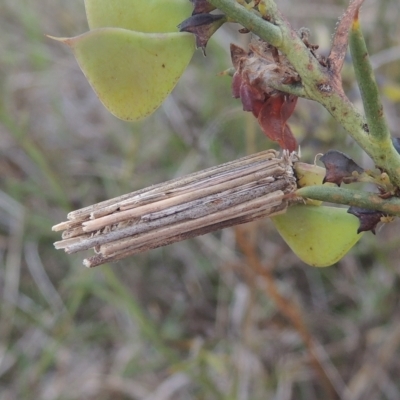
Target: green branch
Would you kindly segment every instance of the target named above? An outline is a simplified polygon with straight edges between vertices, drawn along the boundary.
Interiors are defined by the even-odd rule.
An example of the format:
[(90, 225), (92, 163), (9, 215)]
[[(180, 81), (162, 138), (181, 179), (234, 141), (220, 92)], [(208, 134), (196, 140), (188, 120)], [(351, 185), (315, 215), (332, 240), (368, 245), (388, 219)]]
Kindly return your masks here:
[(390, 139), (390, 132), (384, 115), (383, 108), (378, 89), (375, 79), (373, 70), (369, 60), (369, 56), (365, 41), (361, 30), (358, 18), (352, 23), (352, 26), (349, 37), (349, 43), (355, 75), (357, 80), (361, 95), (371, 138), (380, 142), (384, 142)]
[(291, 28), (287, 21), (281, 15), (278, 11), (275, 2), (271, 0), (264, 1), (266, 10), (273, 18), (273, 23), (262, 18), (261, 16), (239, 4), (234, 0), (208, 0), (208, 2), (226, 14), (232, 20), (242, 25), (265, 41), (269, 43), (284, 53), (295, 68), (305, 83), (311, 79), (314, 84), (317, 75), (321, 85), (327, 78), (322, 69), (322, 67), (309, 50), (298, 35)]
[[(321, 103), (364, 149), (368, 147), (368, 138), (364, 128), (367, 122), (342, 92), (333, 87), (330, 82), (331, 77), (327, 68), (322, 66), (306, 46), (298, 35), (291, 28), (289, 24), (269, 3), (275, 3), (271, 0), (266, 3), (267, 13), (272, 9), (274, 24), (263, 19), (251, 11), (240, 5), (234, 0), (207, 0), (214, 6), (228, 15), (231, 19), (236, 21), (257, 35), (262, 39), (278, 48), (284, 54), (302, 79), (302, 87), (299, 94), (304, 97)], [(290, 87), (289, 92), (295, 94)], [(253, 29), (256, 24), (257, 29)], [(283, 89), (282, 85), (279, 89)]]
[(230, 19), (239, 23), (255, 34), (264, 39), (267, 38), (269, 43), (278, 48), (282, 45), (282, 33), (279, 27), (276, 26), (271, 23), (264, 20), (254, 12), (245, 8), (245, 7), (233, 0), (210, 0), (208, 2), (226, 14)]
[(395, 197), (384, 199), (375, 193), (361, 191), (323, 185), (318, 185), (314, 186), (308, 186), (297, 190), (296, 195), (306, 198), (340, 204), (353, 206), (380, 211), (391, 215), (400, 216), (400, 199)]
[(270, 87), (277, 90), (300, 97), (307, 98), (307, 96), (304, 87), (301, 83), (299, 84), (284, 84), (279, 82), (275, 82), (269, 81), (271, 82), (268, 82)]
[(394, 148), (391, 139), (390, 131), (384, 114), (383, 107), (374, 75), (373, 69), (370, 62), (367, 47), (361, 29), (357, 14), (350, 31), (349, 40), (350, 49), (356, 78), (359, 86), (368, 125), (369, 137), (369, 145), (374, 161), (385, 170), (399, 187), (400, 167), (400, 156)]
[[(259, 7), (265, 20), (258, 14), (233, 0), (207, 0), (213, 5), (227, 15), (230, 19), (239, 23), (264, 40), (279, 49), (287, 58), (301, 78), (302, 86), (298, 88), (288, 87), (288, 92), (293, 94), (298, 89), (298, 95), (318, 102), (326, 108), (330, 113), (344, 128), (360, 146), (373, 160), (376, 166), (387, 172), (393, 184), (400, 188), (400, 158), (393, 146), (387, 133), (382, 133), (386, 139), (380, 140), (369, 134), (369, 130), (377, 131), (373, 121), (372, 126), (370, 120), (375, 120), (382, 128), (384, 119), (376, 120), (371, 110), (381, 110), (378, 94), (371, 101), (371, 107), (366, 107), (367, 119), (362, 115), (349, 100), (343, 91), (340, 79), (339, 71), (332, 71), (320, 63), (286, 20), (279, 12), (273, 0), (261, 0)], [(357, 39), (360, 32), (354, 31), (350, 40), (357, 43), (361, 42)], [(279, 90), (285, 91), (282, 85)], [(368, 76), (372, 77), (372, 71)]]

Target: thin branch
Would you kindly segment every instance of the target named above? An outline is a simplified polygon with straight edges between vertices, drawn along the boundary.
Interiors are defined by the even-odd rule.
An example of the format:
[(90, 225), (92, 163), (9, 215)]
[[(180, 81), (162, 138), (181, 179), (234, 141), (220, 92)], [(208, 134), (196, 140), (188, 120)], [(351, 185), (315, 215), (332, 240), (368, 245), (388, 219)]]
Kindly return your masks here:
[(381, 160), (385, 160), (385, 170), (391, 177), (395, 176), (399, 176), (400, 169), (399, 165), (400, 161), (400, 156), (394, 148), (391, 139), (389, 127), (384, 114), (383, 107), (374, 75), (373, 68), (369, 59), (368, 51), (366, 45), (361, 29), (357, 12), (350, 31), (350, 49), (356, 78), (359, 86), (368, 125), (370, 141), (373, 146), (374, 152), (374, 156)]
[[(253, 12), (237, 4), (235, 0), (209, 0), (209, 2), (235, 20), (257, 35), (262, 39), (278, 48), (287, 58), (301, 78), (304, 89), (299, 95), (318, 102), (324, 106), (332, 115), (351, 135), (364, 149), (367, 148), (369, 143), (367, 133), (364, 129), (366, 122), (364, 117), (357, 111), (353, 105), (344, 94), (342, 88), (334, 86), (332, 82), (332, 76), (326, 67), (322, 66), (316, 58), (302, 41), (297, 32), (292, 29), (289, 23), (280, 13), (273, 11), (274, 28), (279, 29), (283, 38), (280, 43), (273, 43), (274, 37), (271, 33), (271, 23), (264, 20), (260, 17), (255, 16)], [(250, 15), (254, 18), (258, 19), (259, 26), (256, 32), (253, 30), (249, 20)], [(271, 11), (271, 6), (272, 0), (268, 0), (267, 8), (267, 12)]]
[(255, 34), (267, 41), (275, 47), (280, 47), (282, 44), (282, 33), (280, 28), (269, 22), (262, 19), (260, 15), (256, 14), (254, 11), (246, 9), (246, 8), (233, 0), (209, 0), (208, 2), (226, 14), (230, 19), (239, 23)]
[(348, 44), (349, 29), (353, 21), (355, 15), (358, 15), (359, 10), (364, 0), (353, 0), (344, 14), (341, 18), (339, 23), (333, 40), (332, 47), (329, 57), (328, 57), (330, 69), (338, 76), (341, 70), (346, 56)]
[(302, 84), (286, 84), (278, 82), (274, 81), (276, 82), (269, 81), (267, 85), (271, 87), (274, 89), (299, 97), (308, 98), (307, 94)]
[(337, 187), (333, 187), (324, 185), (318, 185), (314, 186), (308, 186), (297, 190), (296, 195), (305, 198), (352, 206), (375, 210), (395, 216), (400, 216), (400, 199), (396, 197), (385, 199), (374, 193)]
[(355, 75), (357, 80), (361, 95), (368, 124), (370, 136), (381, 143), (390, 142), (390, 131), (384, 115), (383, 108), (371, 63), (369, 60), (369, 56), (365, 41), (361, 29), (357, 12), (350, 31), (350, 41), (349, 41)]
[[(231, 19), (238, 22), (265, 41), (271, 44), (281, 51), (287, 58), (301, 78), (304, 89), (299, 95), (318, 102), (325, 107), (372, 159), (379, 168), (386, 171), (395, 185), (400, 188), (400, 159), (395, 152), (392, 145), (385, 142), (383, 146), (370, 137), (366, 118), (359, 112), (349, 100), (343, 91), (340, 79), (339, 69), (347, 43), (347, 38), (342, 35), (343, 31), (339, 30), (337, 41), (341, 46), (337, 45), (331, 55), (333, 58), (337, 53), (339, 59), (334, 62), (335, 70), (333, 71), (321, 64), (295, 31), (291, 27), (287, 20), (280, 14), (273, 0), (261, 0), (260, 4), (263, 14), (263, 18), (239, 4), (234, 0), (208, 0), (210, 4), (221, 10)], [(358, 8), (362, 1), (356, 0), (349, 8), (347, 15), (353, 16), (354, 7)], [(293, 88), (288, 88), (290, 94)]]

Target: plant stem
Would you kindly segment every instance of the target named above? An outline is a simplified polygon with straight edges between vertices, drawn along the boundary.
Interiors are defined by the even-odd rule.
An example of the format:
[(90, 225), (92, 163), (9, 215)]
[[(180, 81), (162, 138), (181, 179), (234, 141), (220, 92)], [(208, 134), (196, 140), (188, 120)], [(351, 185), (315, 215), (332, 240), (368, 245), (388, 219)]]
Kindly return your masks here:
[[(366, 125), (366, 121), (342, 92), (328, 83), (330, 78), (327, 68), (322, 66), (306, 46), (296, 32), (294, 32), (287, 21), (280, 14), (275, 11), (276, 6), (271, 8), (271, 3), (276, 4), (271, 0), (266, 1), (267, 12), (272, 11), (275, 25), (263, 19), (241, 5), (237, 4), (235, 0), (207, 0), (213, 5), (241, 24), (265, 41), (277, 47), (288, 59), (302, 79), (302, 85), (296, 95), (320, 102), (332, 115), (353, 137), (365, 149), (368, 145), (368, 137), (363, 129)], [(328, 91), (320, 90), (325, 85), (329, 86)], [(280, 40), (276, 40), (277, 32), (280, 32)], [(294, 94), (291, 86), (289, 93)], [(256, 22), (257, 29), (253, 29)], [(280, 85), (280, 89), (284, 90), (284, 87)]]
[[(377, 167), (387, 172), (393, 184), (400, 188), (400, 157), (392, 145), (389, 135), (382, 118), (371, 125), (370, 120), (376, 119), (376, 109), (382, 113), (382, 109), (377, 106), (376, 97), (379, 101), (378, 93), (371, 101), (372, 106), (365, 108), (369, 121), (357, 110), (344, 93), (338, 76), (332, 76), (332, 71), (320, 64), (298, 35), (277, 9), (274, 0), (261, 0), (262, 10), (264, 18), (269, 18), (270, 22), (262, 18), (252, 11), (247, 9), (233, 0), (207, 0), (213, 5), (225, 13), (231, 19), (238, 22), (265, 41), (279, 49), (287, 58), (301, 78), (303, 87), (298, 91), (300, 96), (316, 101), (323, 105), (373, 160)], [(369, 129), (379, 132), (386, 138), (381, 141), (375, 136), (369, 134)], [(353, 32), (352, 42), (358, 39), (359, 32)], [(360, 64), (366, 61), (360, 58)], [(366, 52), (361, 52), (363, 59)], [(294, 88), (289, 87), (291, 94)], [(367, 75), (372, 78), (372, 72)]]
[(358, 16), (353, 22), (349, 37), (349, 43), (355, 75), (357, 80), (361, 95), (371, 138), (381, 142), (390, 141), (390, 135), (389, 128), (384, 115), (382, 102), (381, 102), (378, 89), (371, 64), (369, 60), (369, 56), (365, 41), (361, 30), (359, 21)]
[(350, 32), (349, 38), (349, 42), (353, 63), (356, 78), (359, 86), (368, 125), (369, 135), (369, 144), (372, 150), (372, 156), (377, 165), (382, 166), (397, 186), (399, 186), (400, 166), (400, 157), (392, 144), (390, 132), (383, 110), (383, 107), (374, 75), (372, 66), (370, 62), (367, 47), (361, 29), (357, 13)]
[(279, 48), (282, 43), (282, 33), (280, 28), (269, 22), (264, 20), (254, 12), (237, 3), (235, 0), (209, 0), (208, 2), (226, 14), (231, 19), (241, 24), (252, 32), (268, 42), (272, 45)]
[(296, 195), (306, 198), (340, 204), (353, 206), (380, 211), (386, 214), (392, 214), (390, 215), (400, 216), (400, 199), (395, 197), (384, 199), (375, 193), (361, 191), (336, 187), (332, 187), (324, 185), (318, 185), (314, 186), (308, 186), (297, 190)]

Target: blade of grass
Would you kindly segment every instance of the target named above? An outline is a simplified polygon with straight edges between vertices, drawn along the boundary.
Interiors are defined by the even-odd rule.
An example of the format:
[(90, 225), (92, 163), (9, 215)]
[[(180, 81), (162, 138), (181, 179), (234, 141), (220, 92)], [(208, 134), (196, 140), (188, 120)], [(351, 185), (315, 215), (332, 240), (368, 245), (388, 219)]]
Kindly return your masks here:
[(95, 294), (117, 307), (128, 312), (132, 319), (136, 321), (146, 338), (153, 343), (156, 347), (170, 362), (174, 362), (178, 361), (178, 355), (166, 345), (159, 333), (157, 328), (145, 314), (141, 306), (128, 291), (126, 287), (121, 282), (110, 267), (106, 267), (102, 270), (109, 288), (97, 288)]
[(69, 203), (67, 194), (65, 191), (60, 178), (54, 173), (54, 169), (50, 165), (45, 154), (26, 133), (21, 127), (17, 125), (13, 119), (0, 107), (0, 120), (18, 143), (24, 150), (31, 159), (39, 168), (54, 194), (58, 203), (64, 208), (67, 209), (71, 208)]

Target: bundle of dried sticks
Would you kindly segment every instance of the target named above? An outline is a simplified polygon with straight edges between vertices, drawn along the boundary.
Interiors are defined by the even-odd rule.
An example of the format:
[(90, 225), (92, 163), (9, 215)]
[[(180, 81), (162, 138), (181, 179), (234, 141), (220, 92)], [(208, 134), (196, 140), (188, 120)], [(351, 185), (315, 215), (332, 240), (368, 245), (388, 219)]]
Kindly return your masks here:
[(55, 225), (52, 229), (56, 231), (63, 231), (62, 240), (55, 243), (56, 249), (64, 249), (68, 254), (93, 248), (96, 254), (84, 260), (84, 266), (92, 267), (124, 258), (137, 253), (235, 225), (284, 212), (290, 203), (296, 201), (294, 197), (288, 195), (296, 190), (296, 182), (292, 168), (293, 156), (284, 152), (281, 157), (274, 149), (262, 152), (163, 183), (159, 184), (74, 211), (68, 214), (68, 221)]

